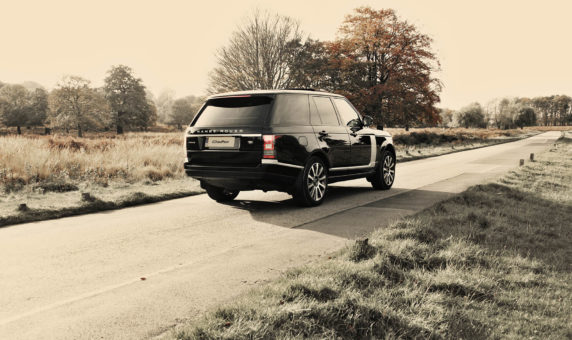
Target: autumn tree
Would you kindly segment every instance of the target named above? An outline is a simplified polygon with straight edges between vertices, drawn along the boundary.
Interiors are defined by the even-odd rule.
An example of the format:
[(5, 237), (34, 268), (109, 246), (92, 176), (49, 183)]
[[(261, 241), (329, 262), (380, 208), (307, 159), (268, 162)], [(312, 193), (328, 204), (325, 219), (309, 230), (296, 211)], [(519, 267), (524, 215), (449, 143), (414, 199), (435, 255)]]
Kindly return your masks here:
[(317, 89), (331, 87), (334, 82), (330, 79), (333, 74), (337, 74), (340, 71), (329, 62), (333, 59), (330, 53), (329, 42), (323, 42), (313, 39), (308, 39), (304, 42), (297, 40), (293, 40), (290, 44), (291, 51), (289, 63), (290, 67), (290, 86), (294, 88), (313, 88)]
[(376, 122), (408, 127), (414, 124), (433, 124), (439, 121), (439, 111), (434, 105), (440, 101), (439, 94), (441, 87), (440, 81), (433, 76), (433, 72), (439, 69), (439, 64), (431, 47), (432, 39), (419, 31), (415, 26), (399, 18), (392, 9), (375, 10), (369, 7), (363, 7), (355, 10), (353, 14), (347, 16), (339, 30), (340, 39), (328, 45), (331, 71), (338, 70), (339, 74), (325, 72), (326, 82), (328, 90), (346, 94), (363, 113), (373, 116)]
[(103, 127), (109, 124), (111, 116), (110, 108), (103, 94), (90, 87), (90, 81), (77, 76), (66, 76), (59, 82), (54, 90), (50, 94), (48, 100), (51, 115), (50, 119), (53, 126), (67, 129), (72, 128), (77, 128), (78, 133), (78, 137), (82, 137), (84, 129), (89, 128)]
[(21, 134), (21, 126), (28, 124), (29, 98), (29, 93), (25, 86), (8, 84), (0, 88), (0, 118), (3, 124), (10, 127), (17, 127), (17, 134)]
[(150, 125), (152, 125), (153, 117), (157, 112), (155, 107), (151, 106), (146, 94), (144, 86), (141, 79), (134, 76), (131, 68), (124, 65), (112, 66), (105, 80), (105, 87), (104, 85), (105, 96), (109, 102), (112, 111), (117, 133), (121, 135), (126, 127), (138, 127), (145, 128)]
[(301, 42), (302, 36), (298, 22), (289, 17), (261, 11), (256, 11), (240, 26), (233, 32), (228, 45), (221, 48), (216, 52), (217, 65), (210, 75), (209, 93), (213, 93), (240, 90), (288, 88), (292, 83), (292, 70), (291, 63), (297, 46), (297, 42)]
[(190, 123), (199, 108), (198, 99), (194, 96), (187, 96), (189, 97), (182, 98), (175, 100), (172, 107), (172, 111), (169, 119), (169, 123), (177, 126), (178, 130), (182, 130), (182, 126)]

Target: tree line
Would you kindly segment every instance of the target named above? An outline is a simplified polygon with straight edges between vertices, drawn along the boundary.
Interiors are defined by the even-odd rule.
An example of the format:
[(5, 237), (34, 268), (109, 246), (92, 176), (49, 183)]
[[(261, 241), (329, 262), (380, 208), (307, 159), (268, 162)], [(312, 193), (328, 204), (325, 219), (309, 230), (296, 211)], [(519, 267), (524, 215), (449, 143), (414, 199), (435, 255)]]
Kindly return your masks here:
[(301, 30), (296, 20), (289, 17), (257, 11), (235, 30), (228, 44), (217, 51), (216, 55), (218, 64), (210, 75), (209, 93), (242, 90), (282, 88), (315, 88), (343, 94), (363, 113), (372, 116), (377, 124), (408, 126), (436, 124), (440, 119), (439, 112), (435, 105), (440, 99), (441, 82), (433, 76), (440, 66), (436, 56), (432, 50), (432, 39), (418, 30), (415, 26), (398, 17), (393, 9), (375, 10), (369, 7), (360, 7), (346, 17), (339, 29), (337, 39), (332, 41), (321, 41), (307, 37)]
[(147, 91), (141, 79), (134, 76), (132, 69), (124, 65), (111, 67), (104, 81), (104, 86), (100, 88), (93, 87), (88, 79), (77, 76), (64, 76), (50, 93), (40, 86), (31, 89), (19, 84), (5, 84), (0, 81), (0, 122), (7, 127), (16, 127), (17, 134), (21, 134), (21, 127), (45, 126), (48, 134), (53, 127), (68, 131), (72, 129), (77, 131), (80, 138), (86, 130), (114, 130), (121, 135), (125, 129), (146, 130), (157, 123), (161, 112), (161, 123), (176, 125), (180, 128), (191, 120), (196, 111), (198, 98), (194, 97), (174, 100), (165, 114), (165, 105), (161, 106), (159, 113), (156, 102), (151, 93)]
[(209, 93), (243, 90), (285, 88), (307, 88), (322, 89), (344, 95), (363, 113), (372, 116), (378, 125), (409, 127), (414, 126), (451, 126), (512, 128), (538, 124), (543, 125), (565, 125), (572, 124), (570, 97), (565, 95), (530, 98), (504, 98), (491, 101), (484, 107), (476, 102), (456, 111), (435, 107), (440, 101), (441, 82), (433, 75), (441, 67), (432, 48), (432, 39), (418, 30), (415, 26), (402, 19), (391, 9), (375, 10), (369, 7), (359, 7), (347, 16), (338, 29), (338, 38), (332, 41), (320, 41), (306, 36), (295, 19), (266, 12), (256, 11), (232, 33), (229, 43), (218, 50), (216, 56), (218, 64), (210, 74)]
[[(217, 64), (210, 73), (207, 92), (211, 94), (230, 91), (265, 89), (307, 88), (322, 89), (344, 95), (364, 114), (372, 116), (377, 125), (409, 128), (413, 126), (450, 126), (511, 128), (537, 124), (546, 125), (572, 125), (571, 98), (565, 95), (533, 98), (505, 98), (494, 100), (484, 106), (476, 102), (456, 111), (438, 108), (442, 84), (435, 74), (441, 67), (432, 47), (432, 39), (401, 18), (391, 9), (376, 10), (369, 7), (360, 7), (345, 17), (338, 30), (337, 38), (329, 42), (313, 39), (302, 31), (297, 20), (290, 17), (259, 11), (253, 13), (232, 33), (228, 43), (215, 52)], [(120, 134), (126, 129), (145, 130), (158, 122), (176, 126), (180, 129), (190, 122), (204, 99), (192, 95), (176, 99), (174, 92), (166, 89), (156, 99), (126, 65), (111, 67), (102, 88), (93, 88), (88, 80), (75, 76), (64, 77), (50, 93), (41, 88), (29, 90), (19, 85), (0, 84), (0, 122), (7, 126), (19, 127), (42, 125), (69, 130), (77, 129), (79, 136), (87, 129), (114, 129)]]
[(524, 97), (516, 98), (499, 98), (491, 100), (484, 106), (476, 102), (468, 105), (456, 111), (448, 109), (440, 109), (440, 126), (445, 126), (454, 127), (458, 126), (465, 127), (495, 127), (501, 129), (510, 129), (519, 127), (539, 125), (547, 126), (568, 125), (572, 125), (572, 97), (565, 95), (554, 95), (550, 96), (543, 96), (531, 98)]

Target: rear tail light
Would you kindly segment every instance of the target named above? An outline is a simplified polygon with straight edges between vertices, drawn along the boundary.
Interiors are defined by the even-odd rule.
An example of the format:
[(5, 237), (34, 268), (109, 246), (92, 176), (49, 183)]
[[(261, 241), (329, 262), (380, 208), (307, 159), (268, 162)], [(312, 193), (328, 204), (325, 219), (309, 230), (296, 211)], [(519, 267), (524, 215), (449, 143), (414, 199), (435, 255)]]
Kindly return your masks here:
[(280, 136), (270, 135), (263, 135), (263, 158), (268, 159), (276, 159), (275, 144), (276, 139)]

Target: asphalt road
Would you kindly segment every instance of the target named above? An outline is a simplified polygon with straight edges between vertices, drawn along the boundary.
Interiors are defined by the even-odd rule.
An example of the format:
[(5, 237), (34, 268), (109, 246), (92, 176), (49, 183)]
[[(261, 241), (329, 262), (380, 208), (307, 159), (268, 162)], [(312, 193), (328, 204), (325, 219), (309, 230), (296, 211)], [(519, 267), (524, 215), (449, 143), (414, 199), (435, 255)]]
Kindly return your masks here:
[(539, 153), (560, 136), (560, 132), (549, 132), (525, 140), (401, 164), (397, 164), (397, 180), (391, 191), (374, 191), (365, 179), (339, 183), (332, 186), (326, 202), (321, 207), (301, 209), (295, 206), (288, 195), (277, 193), (243, 192), (231, 206), (218, 204), (203, 195), (114, 211), (0, 228), (0, 339), (140, 339), (160, 336), (182, 321), (196, 317), (203, 311), (221, 302), (228, 301), (251, 288), (275, 277), (289, 267), (314, 261), (348, 244), (350, 240), (461, 191), (472, 185), (497, 177), (518, 166), (518, 159), (528, 159), (530, 152)]

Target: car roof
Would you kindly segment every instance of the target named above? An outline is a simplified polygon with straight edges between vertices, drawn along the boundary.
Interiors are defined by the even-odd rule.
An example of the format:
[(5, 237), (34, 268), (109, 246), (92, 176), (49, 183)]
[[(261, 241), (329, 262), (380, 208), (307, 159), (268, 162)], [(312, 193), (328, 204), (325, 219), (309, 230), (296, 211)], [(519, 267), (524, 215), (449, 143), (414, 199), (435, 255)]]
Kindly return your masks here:
[(339, 97), (343, 97), (341, 95), (323, 91), (315, 90), (307, 90), (285, 89), (283, 90), (275, 89), (273, 90), (257, 90), (243, 91), (229, 92), (212, 95), (207, 98), (208, 99), (216, 98), (233, 96), (256, 95), (262, 95), (285, 94), (296, 94), (319, 95), (325, 95)]

